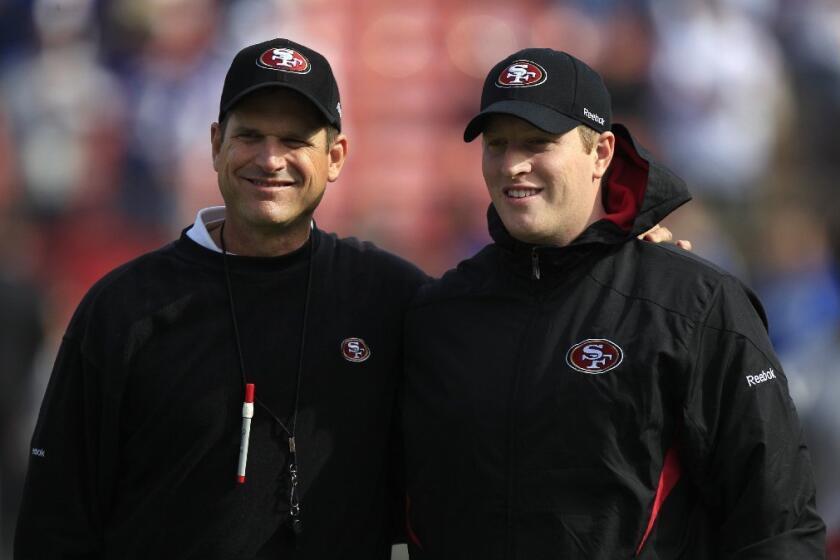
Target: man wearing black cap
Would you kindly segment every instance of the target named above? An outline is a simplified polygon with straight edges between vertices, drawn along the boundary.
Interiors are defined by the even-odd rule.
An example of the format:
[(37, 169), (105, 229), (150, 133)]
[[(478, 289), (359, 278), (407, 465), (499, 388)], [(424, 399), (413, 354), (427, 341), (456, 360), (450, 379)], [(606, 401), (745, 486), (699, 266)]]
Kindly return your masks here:
[(394, 497), (403, 495), (395, 480), (394, 405), (401, 364), (402, 317), (411, 297), (425, 277), (417, 268), (369, 244), (324, 233), (313, 225), (312, 216), (329, 182), (338, 179), (349, 143), (341, 131), (341, 110), (338, 89), (326, 59), (310, 49), (282, 38), (247, 47), (236, 55), (225, 80), (218, 122), (211, 126), (212, 159), (226, 206), (201, 210), (195, 222), (176, 242), (120, 267), (97, 283), (82, 301), (64, 337), (32, 441), (32, 451), (15, 546), (17, 559), (97, 558), (101, 559), (390, 558)]
[(492, 68), (484, 84), (480, 113), (466, 126), (466, 142), (482, 134), (482, 169), (492, 203), (487, 214), (493, 243), (434, 283), (423, 286), (407, 314), (405, 428), (410, 552), (415, 559), (709, 559), (814, 559), (824, 557), (824, 525), (815, 512), (811, 465), (782, 369), (768, 340), (763, 309), (752, 292), (730, 275), (677, 248), (640, 242), (636, 237), (690, 199), (683, 182), (652, 159), (623, 126), (611, 123), (610, 97), (599, 75), (574, 56), (547, 49), (523, 49)]

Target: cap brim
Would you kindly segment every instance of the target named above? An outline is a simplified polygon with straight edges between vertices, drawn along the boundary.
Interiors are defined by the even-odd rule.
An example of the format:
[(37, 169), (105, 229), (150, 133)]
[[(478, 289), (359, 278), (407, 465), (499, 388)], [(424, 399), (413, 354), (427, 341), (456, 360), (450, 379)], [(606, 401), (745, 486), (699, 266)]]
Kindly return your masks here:
[(463, 136), (465, 142), (470, 142), (482, 133), (488, 117), (494, 114), (508, 114), (522, 119), (540, 129), (553, 134), (563, 134), (583, 123), (547, 107), (530, 102), (515, 100), (505, 100), (491, 104), (483, 110), (468, 123)]
[(335, 120), (333, 115), (312, 96), (296, 86), (282, 82), (268, 82), (255, 85), (241, 92), (229, 101), (220, 113), (219, 118), (221, 120), (224, 114), (228, 112), (240, 101), (248, 95), (256, 91), (267, 88), (282, 88), (294, 91), (302, 96), (312, 103), (326, 119), (329, 124), (335, 126), (340, 130), (340, 121)]

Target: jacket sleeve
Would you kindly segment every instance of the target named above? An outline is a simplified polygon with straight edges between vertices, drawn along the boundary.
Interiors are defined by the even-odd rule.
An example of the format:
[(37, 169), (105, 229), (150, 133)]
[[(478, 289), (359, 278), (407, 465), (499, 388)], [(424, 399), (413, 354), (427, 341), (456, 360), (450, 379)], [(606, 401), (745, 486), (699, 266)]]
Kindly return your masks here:
[(701, 497), (714, 517), (720, 549), (718, 557), (728, 559), (817, 559), (825, 556), (825, 526), (815, 510), (815, 492), (811, 463), (785, 376), (769, 342), (763, 310), (757, 299), (731, 276), (718, 287), (702, 324), (698, 325), (692, 357), (694, 361), (683, 411), (685, 425), (683, 459), (688, 471), (700, 489)]
[(102, 543), (103, 464), (100, 457), (110, 460), (103, 451), (103, 435), (108, 438), (101, 416), (103, 398), (98, 382), (100, 378), (92, 364), (83, 357), (78, 340), (66, 336), (62, 342), (42, 405), (32, 440), (29, 463), (15, 539), (15, 556), (16, 560), (98, 558)]

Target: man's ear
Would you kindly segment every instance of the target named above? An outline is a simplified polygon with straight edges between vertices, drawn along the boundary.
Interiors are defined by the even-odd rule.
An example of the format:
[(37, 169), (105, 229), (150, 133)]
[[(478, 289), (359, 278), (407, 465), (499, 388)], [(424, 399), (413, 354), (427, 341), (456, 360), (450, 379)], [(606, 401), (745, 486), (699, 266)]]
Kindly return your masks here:
[(329, 159), (328, 178), (329, 183), (337, 180), (346, 159), (348, 151), (348, 142), (347, 137), (343, 134), (339, 133), (335, 138), (332, 144), (329, 148), (328, 155)]
[(217, 157), (220, 152), (223, 138), (222, 139), (223, 131), (221, 126), (218, 122), (212, 123), (210, 128), (211, 138), (211, 152), (214, 170), (218, 172), (217, 164), (216, 163)]
[(605, 131), (599, 135), (598, 139), (593, 151), (596, 159), (593, 174), (593, 179), (599, 180), (603, 178), (608, 169), (614, 154), (615, 146), (615, 135), (609, 131)]

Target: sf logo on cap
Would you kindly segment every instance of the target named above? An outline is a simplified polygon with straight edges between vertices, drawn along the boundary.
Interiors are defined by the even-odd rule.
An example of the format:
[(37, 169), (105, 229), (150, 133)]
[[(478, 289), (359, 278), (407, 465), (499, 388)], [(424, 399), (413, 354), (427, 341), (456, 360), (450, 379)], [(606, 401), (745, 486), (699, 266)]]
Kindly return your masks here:
[(353, 337), (342, 340), (341, 347), (342, 355), (347, 360), (353, 362), (365, 362), (370, 356), (370, 350), (369, 348), (363, 339)]
[(311, 66), (309, 62), (301, 53), (289, 48), (270, 48), (261, 54), (257, 60), (257, 65), (266, 69), (280, 71), (304, 74), (309, 72)]
[(547, 72), (539, 65), (531, 61), (525, 60), (517, 60), (502, 70), (496, 82), (496, 87), (529, 87), (539, 85), (546, 81), (547, 77)]
[(616, 368), (623, 360), (623, 352), (618, 345), (606, 339), (587, 339), (576, 344), (569, 349), (566, 358), (567, 364), (574, 369), (583, 373), (592, 374), (601, 374)]

